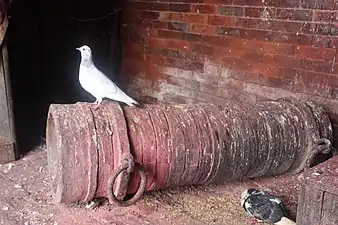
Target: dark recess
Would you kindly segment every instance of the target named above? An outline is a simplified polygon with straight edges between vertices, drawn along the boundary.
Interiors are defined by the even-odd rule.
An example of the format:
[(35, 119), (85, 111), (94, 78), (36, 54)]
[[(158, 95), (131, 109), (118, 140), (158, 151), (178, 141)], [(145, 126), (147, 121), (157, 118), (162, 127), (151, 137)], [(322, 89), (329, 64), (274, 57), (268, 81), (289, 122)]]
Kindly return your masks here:
[(80, 57), (79, 52), (74, 49), (84, 44), (90, 45), (94, 52), (94, 59), (98, 67), (110, 74), (112, 79), (119, 83), (119, 75), (121, 56), (121, 49), (119, 37), (121, 11), (99, 20), (82, 22), (73, 18), (87, 19), (100, 17), (108, 14), (115, 9), (120, 8), (119, 3), (106, 0), (99, 0), (94, 2), (74, 0), (70, 1), (63, 0), (59, 1), (35, 1), (17, 0), (12, 2), (10, 10), (10, 25), (8, 29), (8, 47), (11, 73), (12, 93), (14, 101), (14, 111), (19, 150), (21, 154), (25, 154), (41, 142), (45, 136), (45, 125), (48, 108), (51, 103), (74, 103), (78, 101), (95, 101), (92, 97), (80, 88), (77, 74)]

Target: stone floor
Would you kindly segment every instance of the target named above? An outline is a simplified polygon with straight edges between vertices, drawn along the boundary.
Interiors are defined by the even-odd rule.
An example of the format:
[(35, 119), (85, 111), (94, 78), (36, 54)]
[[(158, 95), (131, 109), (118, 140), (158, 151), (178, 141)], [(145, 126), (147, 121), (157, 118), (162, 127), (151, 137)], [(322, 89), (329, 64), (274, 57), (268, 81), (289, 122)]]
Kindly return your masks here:
[(302, 174), (295, 176), (285, 176), (273, 177), (242, 182), (235, 182), (219, 186), (212, 185), (199, 187), (187, 187), (168, 190), (156, 191), (146, 194), (140, 202), (128, 208), (121, 208), (109, 205), (105, 202), (100, 206), (91, 210), (81, 205), (56, 205), (52, 202), (48, 178), (48, 172), (45, 148), (41, 147), (20, 160), (13, 163), (0, 165), (0, 224), (7, 225), (99, 225), (107, 224), (116, 225), (156, 224), (197, 225), (203, 224), (220, 225), (238, 225), (257, 224), (250, 221), (239, 204), (240, 192), (249, 187), (261, 187), (280, 197), (291, 210), (295, 216), (299, 186), (302, 180)]

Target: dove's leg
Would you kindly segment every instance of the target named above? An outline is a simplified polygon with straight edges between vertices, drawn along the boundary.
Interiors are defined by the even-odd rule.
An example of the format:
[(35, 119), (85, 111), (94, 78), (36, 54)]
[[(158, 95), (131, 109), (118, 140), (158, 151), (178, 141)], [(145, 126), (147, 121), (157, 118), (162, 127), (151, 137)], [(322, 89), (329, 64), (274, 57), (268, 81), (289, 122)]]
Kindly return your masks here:
[(98, 108), (102, 102), (103, 100), (103, 98), (96, 98), (96, 101), (92, 104), (96, 105), (92, 108), (95, 110), (98, 109)]
[(98, 107), (101, 103), (102, 103), (103, 99), (104, 98), (97, 98), (96, 103)]

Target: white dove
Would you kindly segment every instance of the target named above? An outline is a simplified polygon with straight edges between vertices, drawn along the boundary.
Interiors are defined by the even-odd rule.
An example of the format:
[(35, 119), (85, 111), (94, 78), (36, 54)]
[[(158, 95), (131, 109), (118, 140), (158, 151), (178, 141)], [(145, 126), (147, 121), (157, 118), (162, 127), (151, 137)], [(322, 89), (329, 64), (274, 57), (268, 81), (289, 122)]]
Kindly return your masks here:
[(106, 98), (117, 101), (125, 103), (130, 106), (132, 106), (140, 104), (126, 94), (112, 81), (102, 72), (96, 67), (92, 59), (92, 53), (91, 48), (85, 45), (76, 49), (80, 51), (81, 55), (81, 61), (79, 69), (79, 81), (82, 87), (89, 93), (96, 98), (95, 105), (96, 103), (95, 109), (100, 105), (104, 98)]

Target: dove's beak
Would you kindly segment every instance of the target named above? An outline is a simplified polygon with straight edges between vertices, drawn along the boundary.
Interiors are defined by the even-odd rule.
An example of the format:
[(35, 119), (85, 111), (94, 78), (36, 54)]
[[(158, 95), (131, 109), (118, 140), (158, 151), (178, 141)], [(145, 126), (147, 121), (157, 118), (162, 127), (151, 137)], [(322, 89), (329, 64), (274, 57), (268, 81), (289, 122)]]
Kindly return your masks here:
[(77, 48), (75, 49), (79, 51), (80, 51), (80, 47), (79, 47)]

